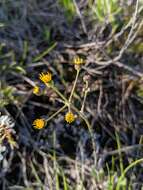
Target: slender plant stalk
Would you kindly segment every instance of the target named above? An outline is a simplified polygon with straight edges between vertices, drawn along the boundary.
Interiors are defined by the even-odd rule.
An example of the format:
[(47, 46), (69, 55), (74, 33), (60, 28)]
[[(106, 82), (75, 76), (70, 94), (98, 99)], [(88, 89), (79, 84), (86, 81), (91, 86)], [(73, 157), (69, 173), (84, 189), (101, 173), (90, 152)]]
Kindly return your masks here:
[(75, 113), (76, 111), (80, 117), (84, 120), (91, 134), (91, 126), (89, 122), (85, 116), (84, 115), (84, 114), (79, 111), (76, 107), (72, 105), (73, 106), (71, 106), (74, 111), (75, 109)]
[(93, 134), (91, 126), (89, 122), (86, 117), (85, 117), (83, 113), (82, 113), (73, 105), (71, 105), (72, 98), (74, 93), (75, 89), (78, 79), (80, 71), (80, 69), (77, 69), (76, 77), (74, 83), (71, 94), (70, 95), (69, 99), (65, 98), (65, 97), (54, 85), (50, 84), (51, 85), (47, 84), (46, 85), (47, 87), (51, 87), (61, 98), (63, 100), (64, 100), (65, 105), (59, 110), (54, 114), (46, 121), (48, 121), (55, 116), (60, 112), (66, 108), (66, 106), (68, 106), (70, 110), (70, 107), (72, 107), (73, 111), (74, 109), (77, 114), (78, 112), (78, 114), (85, 122), (87, 126), (91, 136), (93, 147), (95, 153), (95, 146), (94, 146), (95, 144), (93, 138)]
[(120, 184), (123, 179), (125, 176), (125, 175), (128, 171), (130, 169), (136, 165), (142, 162), (143, 162), (143, 158), (139, 159), (130, 164), (123, 172), (121, 176), (119, 177), (118, 182), (116, 188), (116, 190), (120, 190)]
[(65, 105), (62, 107), (56, 112), (49, 117), (46, 121), (47, 122), (48, 122), (57, 115), (64, 110), (67, 106), (68, 105)]
[(71, 93), (69, 99), (69, 104), (71, 104), (72, 99), (75, 89), (78, 79), (80, 71), (80, 69), (77, 69), (76, 77), (74, 83)]
[(96, 163), (96, 145), (94, 141), (93, 133), (92, 128), (88, 120), (83, 113), (82, 113), (74, 106), (72, 106), (72, 109), (76, 111), (79, 115), (85, 122), (87, 126), (91, 137), (93, 149), (93, 152), (95, 160), (95, 165)]
[(33, 174), (35, 177), (40, 186), (40, 190), (44, 190), (44, 187), (42, 182), (39, 176), (38, 175), (38, 174), (35, 168), (33, 163), (32, 162), (31, 160), (30, 163), (30, 164)]
[(122, 155), (120, 149), (121, 151), (121, 146), (119, 136), (117, 132), (115, 134), (116, 136), (117, 146), (119, 153), (120, 167), (121, 172), (122, 174), (124, 170), (123, 166), (123, 162)]
[(47, 84), (45, 85), (48, 87), (49, 89), (49, 87), (53, 89), (53, 91), (54, 91), (64, 100), (65, 104), (68, 104), (68, 101), (64, 96), (54, 85), (50, 84), (51, 85)]
[(88, 92), (88, 90), (86, 90), (84, 94), (83, 103), (82, 104), (81, 111), (79, 112), (83, 113), (84, 111), (85, 104)]

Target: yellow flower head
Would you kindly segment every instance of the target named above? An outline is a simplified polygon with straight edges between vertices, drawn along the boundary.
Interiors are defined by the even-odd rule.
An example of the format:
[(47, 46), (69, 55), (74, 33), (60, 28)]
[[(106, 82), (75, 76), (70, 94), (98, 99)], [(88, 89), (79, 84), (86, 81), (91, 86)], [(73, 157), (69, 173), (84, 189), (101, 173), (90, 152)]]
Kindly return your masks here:
[(52, 74), (48, 72), (46, 73), (41, 73), (39, 76), (40, 80), (45, 83), (49, 83), (52, 79)]
[(45, 120), (43, 119), (36, 119), (35, 121), (34, 119), (33, 126), (33, 127), (37, 129), (41, 129), (44, 128), (45, 124)]
[(77, 56), (78, 57), (75, 57), (73, 61), (75, 65), (82, 65), (84, 62), (85, 61), (81, 58)]
[(33, 89), (33, 93), (37, 95), (38, 93), (39, 95), (40, 90), (41, 89), (37, 86), (36, 85)]
[(71, 112), (67, 112), (65, 116), (65, 119), (67, 123), (72, 123), (75, 119), (75, 117), (73, 113)]

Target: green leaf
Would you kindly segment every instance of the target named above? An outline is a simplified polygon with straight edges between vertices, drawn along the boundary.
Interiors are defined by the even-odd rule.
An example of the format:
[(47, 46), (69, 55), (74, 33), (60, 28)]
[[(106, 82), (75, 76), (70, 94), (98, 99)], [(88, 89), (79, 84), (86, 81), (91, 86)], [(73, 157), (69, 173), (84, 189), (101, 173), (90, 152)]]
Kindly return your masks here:
[(57, 46), (57, 42), (55, 42), (52, 46), (48, 48), (43, 52), (41, 53), (33, 59), (33, 62), (35, 62), (39, 61), (45, 56), (49, 53)]
[(16, 71), (21, 73), (22, 74), (26, 74), (26, 71), (24, 70), (25, 69), (20, 66), (16, 66), (15, 69)]

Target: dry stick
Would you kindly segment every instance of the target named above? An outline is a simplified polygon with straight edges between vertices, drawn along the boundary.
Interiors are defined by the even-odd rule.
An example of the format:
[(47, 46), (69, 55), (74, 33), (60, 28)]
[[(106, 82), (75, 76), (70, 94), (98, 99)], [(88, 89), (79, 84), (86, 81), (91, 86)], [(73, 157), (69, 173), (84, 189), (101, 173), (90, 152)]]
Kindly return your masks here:
[[(126, 41), (125, 42), (117, 57), (115, 57), (115, 58), (108, 61), (108, 65), (110, 61), (110, 63), (114, 63), (119, 60), (120, 60), (120, 59), (122, 56), (125, 50), (127, 49), (131, 42), (130, 40), (132, 37), (136, 24), (137, 15), (138, 11), (139, 4), (139, 0), (137, 0), (134, 15), (133, 13), (133, 17), (131, 21), (132, 21), (132, 26)], [(102, 50), (100, 51), (103, 52), (105, 56), (109, 59), (109, 56), (105, 53), (106, 52), (101, 49), (98, 50)]]
[[(123, 27), (121, 31), (114, 36), (112, 36), (112, 38), (106, 43), (105, 41), (105, 47), (109, 46), (113, 41), (113, 40), (116, 41), (127, 29), (131, 26), (132, 22), (132, 18), (133, 19), (132, 17), (127, 24)], [(140, 14), (143, 9), (143, 7), (139, 7), (141, 8), (138, 10), (138, 14), (139, 12)]]
[(133, 16), (132, 22), (132, 26), (126, 41), (119, 54), (118, 58), (115, 59), (119, 60), (121, 58), (124, 52), (130, 44), (130, 40), (133, 34), (134, 30), (137, 17), (138, 10), (139, 4), (139, 0), (137, 0), (135, 10), (135, 12)]
[(49, 164), (47, 158), (45, 155), (41, 155), (43, 156), (43, 162), (45, 173), (45, 183), (48, 183), (49, 187), (49, 189), (53, 190), (52, 189), (52, 177), (50, 175), (49, 168), (48, 170)]
[(76, 0), (73, 0), (73, 2), (75, 6), (77, 13), (81, 21), (81, 23), (84, 33), (87, 33), (87, 29), (83, 18), (78, 6), (76, 2)]
[[(83, 164), (84, 163), (82, 163), (77, 160), (76, 161), (66, 156), (61, 154), (62, 153), (57, 153), (61, 156), (59, 157), (58, 158), (57, 162), (60, 161), (58, 162), (62, 161), (66, 161), (68, 164), (69, 167), (70, 165), (73, 169), (73, 166), (75, 166), (75, 163), (78, 168), (82, 168)], [(87, 175), (85, 174), (89, 175), (92, 171), (92, 168), (88, 166), (85, 162), (84, 165), (84, 174)], [(45, 157), (53, 161), (54, 160), (53, 156), (50, 155), (45, 153), (46, 152), (43, 152), (40, 150), (37, 152), (44, 157)]]
[[(40, 190), (44, 190), (44, 185), (43, 185), (42, 181), (39, 175), (38, 175), (38, 171), (36, 169), (33, 162), (32, 162), (32, 160), (30, 160), (30, 165), (32, 170), (32, 172), (36, 180), (37, 180), (37, 182), (39, 184), (40, 187), (39, 187)], [(41, 187), (41, 188), (40, 188)]]
[(139, 77), (142, 77), (143, 75), (143, 73), (135, 70), (129, 66), (128, 65), (124, 65), (124, 64), (118, 61), (118, 62), (115, 63), (115, 65), (119, 67), (129, 71), (135, 75)]
[[(108, 61), (100, 61), (96, 60), (96, 64), (103, 66), (101, 67), (102, 70), (102, 67), (104, 68), (112, 64), (113, 64), (130, 72), (134, 74), (134, 75), (139, 77), (139, 78), (143, 76), (143, 73), (135, 70), (129, 66), (126, 65), (120, 62), (119, 60), (121, 57), (123, 53), (121, 51), (123, 51), (122, 49), (119, 54), (117, 57), (116, 57), (112, 59), (104, 52), (106, 51), (102, 51), (104, 50), (100, 48), (100, 44), (98, 47), (98, 48), (108, 59)], [(122, 48), (126, 50), (130, 44), (131, 43), (132, 43), (135, 38), (137, 35), (137, 34), (143, 25), (143, 20), (139, 25), (137, 30), (134, 34), (130, 39), (127, 45), (126, 46), (126, 47), (127, 48)], [(87, 70), (87, 72), (91, 73), (95, 74), (93, 73), (97, 73), (97, 71), (89, 68), (87, 67), (83, 69)], [(90, 64), (90, 62), (95, 62), (95, 60), (90, 58), (87, 60)], [(96, 42), (95, 42), (97, 46), (98, 44), (97, 40)], [(137, 25), (136, 23), (135, 27)], [(124, 47), (126, 45), (122, 46)]]
[(98, 46), (102, 47), (105, 43), (106, 42), (98, 42), (98, 44), (95, 42), (88, 42), (90, 43), (82, 44), (73, 44), (75, 45), (68, 44), (64, 44), (64, 47), (67, 48), (72, 48), (70, 49), (75, 48), (89, 48), (93, 47), (97, 49), (100, 47)]
[[(110, 61), (112, 60), (108, 61), (106, 61), (100, 62), (96, 61), (96, 64), (99, 65), (100, 65), (100, 67), (96, 69), (92, 69), (88, 67), (84, 67), (84, 71), (85, 70), (90, 74), (92, 75), (97, 74), (101, 74), (99, 75), (103, 74), (98, 70), (101, 70), (111, 65), (112, 64), (113, 64), (118, 67), (128, 71), (132, 73), (134, 75), (140, 78), (141, 77), (143, 76), (143, 73), (139, 71), (135, 70), (133, 70), (135, 69), (131, 67), (127, 65), (126, 65), (123, 63), (119, 61), (115, 62), (113, 61), (115, 60)], [(95, 60), (93, 59), (89, 59), (89, 62), (95, 62)]]
[(33, 105), (37, 107), (41, 107), (47, 109), (49, 109), (49, 105), (47, 104), (42, 103), (34, 101), (29, 101), (27, 102), (31, 105)]
[(98, 114), (101, 115), (101, 107), (103, 94), (103, 90), (102, 83), (100, 83), (100, 89), (98, 101), (97, 110)]
[(10, 72), (15, 76), (21, 78), (29, 84), (34, 87), (35, 86), (35, 82), (28, 78), (28, 77), (18, 74), (15, 72)]
[(27, 175), (26, 161), (25, 157), (26, 157), (25, 149), (23, 153), (24, 155), (20, 154), (22, 153), (18, 153), (20, 160), (21, 158), (22, 166), (22, 172), (24, 184), (28, 189), (30, 186)]
[(143, 21), (142, 21), (138, 24), (137, 22), (135, 29), (136, 27), (136, 30), (130, 39), (129, 44), (128, 42), (128, 46), (133, 42), (138, 33), (142, 27), (143, 25)]
[(124, 152), (126, 153), (133, 150), (133, 149), (142, 148), (143, 146), (143, 144), (136, 144), (138, 145), (134, 145), (128, 146), (124, 148), (120, 148), (120, 149), (107, 152), (106, 152), (100, 155), (103, 156), (109, 156), (117, 154)]
[[(142, 77), (143, 75), (143, 73), (136, 71), (130, 67), (126, 65), (122, 64), (124, 63), (119, 62), (119, 60), (122, 56), (124, 52), (128, 47), (132, 41), (133, 41), (137, 34), (137, 32), (132, 36), (134, 29), (136, 25), (135, 23), (136, 21), (138, 11), (139, 1), (140, 0), (137, 0), (135, 11), (132, 21), (132, 26), (129, 34), (127, 39), (118, 56), (112, 59), (106, 54), (104, 50), (99, 47), (99, 50), (110, 60), (106, 61), (102, 61), (104, 62), (98, 61), (96, 61), (97, 64), (101, 65), (108, 66), (112, 64), (114, 64), (115, 65), (131, 72), (135, 75), (139, 77)], [(140, 29), (143, 24), (143, 22), (141, 22), (139, 26)], [(95, 60), (94, 59), (91, 61), (95, 62)], [(98, 43), (96, 40), (96, 44), (98, 45)]]

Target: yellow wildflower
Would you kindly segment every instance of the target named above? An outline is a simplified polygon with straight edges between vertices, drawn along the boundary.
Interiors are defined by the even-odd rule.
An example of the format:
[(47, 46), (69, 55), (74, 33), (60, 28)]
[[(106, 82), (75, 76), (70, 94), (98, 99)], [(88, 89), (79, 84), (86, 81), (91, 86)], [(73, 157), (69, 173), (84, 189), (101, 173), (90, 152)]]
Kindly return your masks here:
[(75, 65), (82, 65), (84, 62), (85, 61), (81, 58), (77, 56), (78, 57), (75, 57), (73, 61)]
[(35, 121), (34, 119), (33, 126), (33, 127), (37, 129), (41, 129), (44, 128), (45, 124), (45, 120), (43, 119), (36, 119)]
[(37, 86), (36, 85), (33, 89), (33, 93), (37, 95), (38, 93), (39, 95), (40, 90), (41, 89)]
[(39, 76), (40, 80), (45, 83), (49, 83), (52, 79), (52, 74), (48, 72), (46, 73), (41, 73)]
[(75, 117), (73, 113), (71, 112), (67, 112), (65, 116), (65, 119), (67, 123), (72, 123), (75, 119)]

